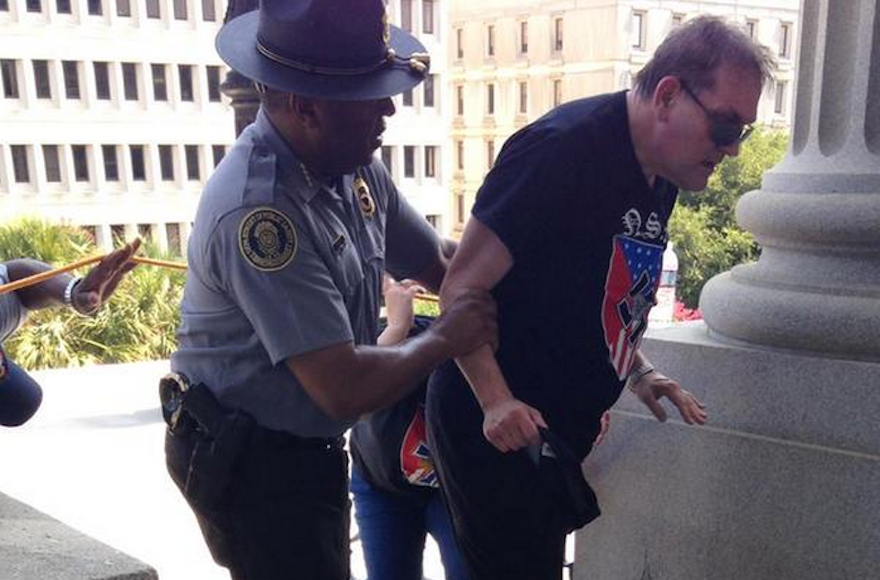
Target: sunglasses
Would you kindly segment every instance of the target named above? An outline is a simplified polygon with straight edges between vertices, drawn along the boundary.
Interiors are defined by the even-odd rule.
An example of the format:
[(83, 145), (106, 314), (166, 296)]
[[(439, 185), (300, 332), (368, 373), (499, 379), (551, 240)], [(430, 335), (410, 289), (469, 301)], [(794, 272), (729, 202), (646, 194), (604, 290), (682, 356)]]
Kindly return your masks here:
[(707, 117), (710, 127), (710, 138), (715, 145), (719, 147), (724, 147), (742, 143), (748, 139), (754, 129), (753, 124), (744, 124), (739, 121), (734, 120), (723, 114), (709, 110), (698, 98), (685, 82), (686, 81), (680, 79), (680, 84), (686, 94), (697, 104)]

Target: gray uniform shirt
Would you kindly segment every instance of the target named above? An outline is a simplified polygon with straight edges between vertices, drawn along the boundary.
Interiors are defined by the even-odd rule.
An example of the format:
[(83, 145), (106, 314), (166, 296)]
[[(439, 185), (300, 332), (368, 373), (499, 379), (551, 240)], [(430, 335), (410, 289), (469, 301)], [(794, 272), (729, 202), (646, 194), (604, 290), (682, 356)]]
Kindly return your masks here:
[[(6, 340), (14, 331), (18, 329), (25, 320), (27, 316), (27, 311), (22, 304), (15, 291), (0, 295), (0, 347), (2, 347), (2, 342)], [(0, 264), (0, 284), (4, 284), (10, 282), (7, 268), (5, 264)]]
[(374, 344), (376, 335), (382, 273), (385, 268), (397, 277), (413, 277), (425, 269), (436, 254), (439, 239), (426, 221), (403, 199), (379, 160), (327, 185), (313, 179), (261, 110), (254, 124), (246, 129), (211, 177), (201, 198), (188, 248), (188, 274), (183, 299), (178, 351), (172, 356), (172, 369), (186, 375), (193, 383), (204, 382), (225, 406), (249, 412), (262, 426), (303, 436), (338, 436), (351, 425), (328, 417), (310, 398), (283, 362), (289, 357), (341, 343)]

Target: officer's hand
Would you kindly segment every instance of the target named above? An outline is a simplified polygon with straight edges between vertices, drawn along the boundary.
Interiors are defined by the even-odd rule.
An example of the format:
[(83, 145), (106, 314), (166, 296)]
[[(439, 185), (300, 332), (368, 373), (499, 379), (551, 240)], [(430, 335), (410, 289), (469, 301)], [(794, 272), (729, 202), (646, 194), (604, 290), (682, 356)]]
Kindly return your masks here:
[(434, 324), (435, 331), (443, 337), (450, 346), (450, 358), (469, 354), (485, 344), (489, 344), (494, 350), (497, 346), (498, 336), (496, 315), (497, 311), (495, 302), (490, 293), (482, 290), (469, 289), (463, 291), (451, 300), (444, 302), (441, 314)]
[(125, 274), (135, 267), (135, 262), (128, 262), (140, 246), (140, 239), (138, 238), (104, 257), (97, 265), (90, 270), (82, 280), (75, 287), (71, 297), (74, 308), (82, 314), (94, 314), (112, 294)]
[(667, 417), (666, 412), (658, 400), (664, 397), (668, 398), (677, 408), (683, 420), (688, 424), (704, 424), (707, 419), (707, 415), (704, 404), (699, 401), (692, 393), (681, 388), (679, 383), (656, 371), (652, 371), (643, 377), (631, 387), (633, 391), (643, 404), (647, 406), (659, 421), (664, 422)]
[(487, 440), (501, 452), (515, 451), (530, 445), (540, 445), (541, 441), (538, 426), (546, 428), (547, 424), (538, 410), (513, 397), (509, 397), (487, 406), (484, 410), (483, 432)]

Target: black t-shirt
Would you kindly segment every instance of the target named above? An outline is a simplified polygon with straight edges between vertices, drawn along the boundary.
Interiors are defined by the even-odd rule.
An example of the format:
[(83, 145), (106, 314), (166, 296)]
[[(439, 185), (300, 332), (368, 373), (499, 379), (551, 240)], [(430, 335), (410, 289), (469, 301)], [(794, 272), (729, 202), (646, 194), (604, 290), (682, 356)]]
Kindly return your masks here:
[[(554, 432), (568, 442), (579, 457), (587, 454), (598, 429), (600, 415), (616, 401), (645, 328), (660, 276), (662, 255), (667, 240), (666, 227), (678, 190), (659, 177), (650, 188), (635, 155), (629, 131), (625, 91), (574, 101), (557, 108), (509, 138), (477, 196), (472, 215), (498, 236), (513, 256), (514, 266), (492, 291), (498, 303), (500, 342), (497, 359), (515, 397), (539, 409)], [(454, 390), (440, 388), (437, 395), (442, 399)], [(442, 372), (455, 372), (449, 364)]]
[[(427, 443), (424, 409), (427, 384), (426, 378), (414, 392), (394, 405), (371, 413), (357, 423), (351, 430), (350, 446), (354, 467), (372, 486), (385, 491), (428, 500), (431, 494), (439, 489), (439, 484)], [(425, 330), (434, 319), (424, 316), (416, 316), (409, 336), (413, 336)]]

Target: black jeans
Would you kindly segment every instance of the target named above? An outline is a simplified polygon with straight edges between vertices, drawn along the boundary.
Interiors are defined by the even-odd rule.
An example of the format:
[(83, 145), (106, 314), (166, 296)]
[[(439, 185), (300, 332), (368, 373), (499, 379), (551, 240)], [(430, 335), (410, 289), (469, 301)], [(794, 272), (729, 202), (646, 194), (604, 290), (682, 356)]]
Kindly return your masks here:
[(304, 439), (256, 427), (248, 443), (235, 461), (230, 480), (219, 501), (207, 505), (187, 495), (185, 484), (191, 468), (199, 469), (192, 461), (193, 449), (207, 436), (195, 430), (180, 434), (166, 433), (166, 456), (168, 470), (195, 513), (205, 539), (215, 561), (229, 569), (233, 580), (349, 580), (349, 536), (348, 459), (341, 439)]

